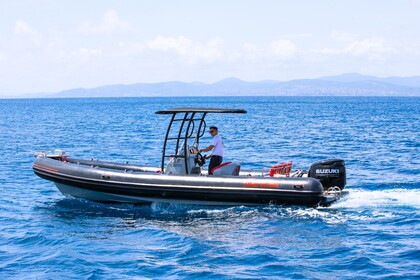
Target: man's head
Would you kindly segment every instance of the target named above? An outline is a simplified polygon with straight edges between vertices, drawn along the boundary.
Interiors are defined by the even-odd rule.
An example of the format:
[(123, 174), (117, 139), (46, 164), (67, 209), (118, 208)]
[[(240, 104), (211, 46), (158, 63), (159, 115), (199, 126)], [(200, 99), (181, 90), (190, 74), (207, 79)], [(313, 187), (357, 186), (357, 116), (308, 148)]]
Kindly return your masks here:
[(218, 128), (214, 126), (211, 126), (209, 129), (209, 133), (213, 136), (218, 134)]

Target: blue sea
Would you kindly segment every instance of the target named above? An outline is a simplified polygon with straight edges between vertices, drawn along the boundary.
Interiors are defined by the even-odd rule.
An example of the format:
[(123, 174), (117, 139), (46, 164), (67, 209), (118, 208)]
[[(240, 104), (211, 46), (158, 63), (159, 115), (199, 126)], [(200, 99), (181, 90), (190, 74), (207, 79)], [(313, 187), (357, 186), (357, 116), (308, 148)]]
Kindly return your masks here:
[[(420, 97), (205, 97), (163, 98), (18, 99), (0, 99), (0, 275), (2, 279), (305, 279), (420, 279)], [(278, 162), (293, 161), (293, 168), (306, 169), (315, 161), (331, 158), (344, 158), (347, 165), (347, 188), (350, 194), (329, 207), (312, 208), (297, 206), (270, 205), (253, 207), (214, 207), (194, 205), (155, 203), (149, 205), (105, 204), (62, 196), (53, 183), (35, 176), (32, 169), (35, 150), (63, 149), (72, 157), (159, 166), (164, 136), (168, 122), (167, 116), (153, 114), (158, 110), (184, 106), (242, 108), (249, 112), (245, 115), (234, 114), (208, 115), (207, 125), (217, 125), (225, 144), (225, 160), (240, 161), (243, 169), (262, 169)], [(210, 135), (206, 135), (200, 143), (210, 143)]]

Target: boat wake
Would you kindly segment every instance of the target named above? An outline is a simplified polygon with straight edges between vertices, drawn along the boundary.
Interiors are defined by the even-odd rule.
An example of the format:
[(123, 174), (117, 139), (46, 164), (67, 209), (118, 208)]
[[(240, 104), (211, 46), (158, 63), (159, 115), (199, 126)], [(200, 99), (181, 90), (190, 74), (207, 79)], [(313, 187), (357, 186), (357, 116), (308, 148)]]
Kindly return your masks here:
[(395, 189), (379, 190), (350, 189), (348, 195), (337, 202), (328, 207), (334, 209), (351, 208), (363, 208), (380, 207), (384, 208), (395, 207), (411, 207), (416, 209), (420, 208), (420, 189), (410, 189), (399, 188)]
[(373, 191), (362, 189), (353, 189), (349, 191), (349, 194), (337, 202), (328, 207), (321, 207), (315, 208), (295, 206), (276, 205), (249, 207), (245, 206), (229, 207), (209, 207), (194, 205), (189, 205), (172, 203), (168, 204), (157, 203), (151, 204), (152, 211), (156, 214), (182, 214), (190, 219), (208, 219), (230, 221), (241, 220), (244, 224), (248, 221), (263, 220), (305, 220), (318, 221), (329, 224), (343, 224), (352, 221), (373, 221), (394, 218), (396, 218), (393, 209), (398, 208), (402, 210), (415, 211), (420, 208), (420, 189), (415, 189), (409, 190), (401, 188), (396, 189), (382, 190)]
[(272, 221), (284, 223), (292, 221), (305, 221), (318, 222), (322, 224), (347, 224), (351, 222), (367, 222), (397, 219), (401, 215), (394, 212), (396, 208), (403, 212), (416, 212), (420, 207), (420, 189), (410, 189), (398, 188), (394, 189), (380, 190), (351, 189), (347, 195), (337, 202), (328, 207), (321, 207), (315, 208), (298, 206), (280, 205), (240, 206), (216, 206), (194, 205), (179, 203), (169, 203), (155, 202), (146, 205), (128, 204), (105, 204), (79, 199), (63, 199), (55, 202), (52, 207), (43, 207), (48, 210), (53, 211), (54, 216), (73, 220), (88, 219), (102, 217), (120, 218), (125, 221), (130, 221), (135, 224), (138, 222), (160, 226), (166, 225), (187, 225), (206, 226), (208, 223), (222, 225), (227, 228), (245, 226), (250, 226), (254, 223), (258, 224), (262, 222)]

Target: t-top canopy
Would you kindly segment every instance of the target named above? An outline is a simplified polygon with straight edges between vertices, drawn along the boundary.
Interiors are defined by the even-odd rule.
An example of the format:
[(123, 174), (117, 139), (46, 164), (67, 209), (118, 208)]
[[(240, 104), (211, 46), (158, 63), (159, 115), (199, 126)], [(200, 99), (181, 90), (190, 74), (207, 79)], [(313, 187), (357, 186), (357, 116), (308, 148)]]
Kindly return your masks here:
[(235, 113), (247, 113), (247, 111), (242, 109), (237, 109), (217, 108), (195, 108), (185, 107), (183, 108), (175, 108), (164, 110), (157, 111), (154, 113), (159, 114), (166, 114), (185, 113)]

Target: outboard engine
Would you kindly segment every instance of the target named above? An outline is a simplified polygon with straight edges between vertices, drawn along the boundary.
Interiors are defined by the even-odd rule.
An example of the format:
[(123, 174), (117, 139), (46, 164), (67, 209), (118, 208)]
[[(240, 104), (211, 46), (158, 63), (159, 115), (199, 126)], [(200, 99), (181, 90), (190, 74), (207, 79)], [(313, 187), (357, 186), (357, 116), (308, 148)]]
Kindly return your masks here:
[(308, 173), (308, 177), (311, 177), (319, 180), (323, 186), (325, 190), (336, 186), (343, 190), (346, 184), (346, 173), (345, 164), (344, 160), (338, 159), (327, 159), (329, 160), (320, 161), (312, 164), (310, 168)]

